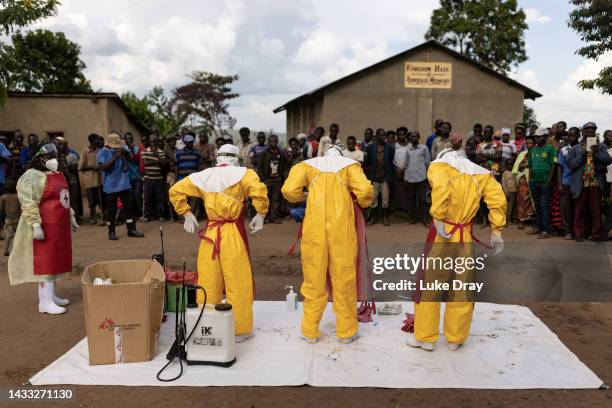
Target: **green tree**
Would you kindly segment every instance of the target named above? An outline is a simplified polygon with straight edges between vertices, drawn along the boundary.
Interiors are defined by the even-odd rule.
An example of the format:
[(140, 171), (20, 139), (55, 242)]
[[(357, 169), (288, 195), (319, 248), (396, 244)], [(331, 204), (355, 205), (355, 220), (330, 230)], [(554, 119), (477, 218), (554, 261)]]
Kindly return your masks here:
[(522, 8), (518, 7), (517, 0), (440, 0), (440, 8), (433, 11), (430, 21), (430, 27), (425, 35), (425, 39), (434, 39), (468, 57), (501, 73), (507, 73), (514, 66), (527, 60), (525, 48), (524, 32), (529, 26), (525, 23), (526, 16)]
[[(577, 32), (583, 42), (588, 43), (583, 47), (578, 49), (577, 54), (589, 59), (598, 60), (604, 53), (612, 51), (612, 2), (609, 0), (571, 0), (570, 3), (576, 7), (569, 15), (568, 25)], [(597, 78), (581, 80), (578, 84), (582, 89), (599, 89), (603, 93), (608, 94), (612, 94), (612, 66), (607, 66), (600, 71)]]
[(56, 0), (0, 0), (0, 28), (5, 35), (8, 35), (16, 29), (27, 26), (39, 19), (49, 17), (56, 14), (57, 8), (61, 3)]
[[(0, 0), (0, 34), (8, 35), (15, 30), (28, 25), (40, 19), (55, 15), (57, 7), (61, 3), (56, 0)], [(7, 89), (8, 71), (10, 66), (9, 62), (0, 57), (0, 106), (4, 103), (6, 95)], [(4, 49), (4, 45), (0, 42), (0, 52)]]
[(155, 115), (150, 108), (149, 101), (146, 96), (141, 99), (132, 92), (126, 92), (121, 95), (122, 99), (128, 108), (131, 114), (136, 118), (144, 125), (151, 130), (155, 125)]
[(134, 93), (130, 92), (125, 93), (121, 96), (131, 113), (150, 129), (157, 132), (162, 136), (166, 136), (177, 131), (183, 126), (187, 119), (186, 114), (179, 114), (172, 110), (172, 106), (169, 99), (161, 86), (156, 86), (142, 98), (137, 97)]
[(193, 81), (186, 85), (174, 89), (171, 104), (175, 113), (199, 124), (202, 129), (213, 132), (218, 136), (222, 135), (223, 128), (231, 128), (236, 122), (228, 112), (228, 101), (238, 97), (238, 93), (232, 92), (232, 83), (238, 79), (237, 75), (226, 76), (202, 71), (195, 71), (188, 77)]
[(539, 126), (540, 124), (537, 120), (536, 114), (533, 108), (530, 107), (525, 104), (524, 103), (523, 110), (523, 123), (527, 128), (528, 129), (532, 126), (534, 125)]
[(151, 110), (154, 112), (156, 120), (155, 123), (155, 128), (159, 131), (160, 135), (166, 136), (179, 130), (184, 125), (188, 118), (188, 114), (175, 109), (171, 99), (167, 97), (162, 87), (158, 86), (152, 89), (147, 95), (150, 105)]
[(56, 33), (41, 29), (24, 34), (18, 33), (12, 35), (12, 45), (1, 45), (0, 54), (0, 60), (2, 60), (3, 76), (8, 91), (43, 92), (91, 92), (91, 87), (83, 72), (86, 67), (85, 63), (80, 59), (80, 46), (66, 38), (64, 34), (60, 32)]

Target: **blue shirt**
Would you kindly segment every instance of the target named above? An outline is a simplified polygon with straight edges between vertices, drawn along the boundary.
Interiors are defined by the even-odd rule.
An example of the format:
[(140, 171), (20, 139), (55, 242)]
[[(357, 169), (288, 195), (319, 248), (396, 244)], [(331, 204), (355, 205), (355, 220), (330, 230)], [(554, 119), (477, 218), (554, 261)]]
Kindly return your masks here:
[(435, 132), (434, 132), (427, 138), (426, 143), (426, 145), (429, 150), (430, 154), (432, 153), (433, 144), (434, 140), (437, 136)]
[[(103, 178), (103, 191), (106, 193), (115, 193), (130, 189), (131, 187), (128, 168), (128, 164), (125, 159), (122, 157), (115, 161), (111, 167), (102, 172)], [(113, 158), (116, 149), (111, 149), (107, 147), (103, 147), (97, 154), (97, 160), (100, 165), (107, 163)]]
[(32, 158), (32, 150), (29, 146), (27, 147), (26, 147), (21, 151), (19, 160), (22, 167), (26, 167)]
[(257, 161), (261, 154), (263, 154), (267, 149), (267, 145), (261, 145), (257, 144), (250, 148), (249, 156), (251, 157), (251, 162), (256, 169), (259, 165), (258, 161)]
[[(7, 158), (11, 158), (12, 156), (11, 152), (8, 149), (3, 143), (0, 143), (0, 156)], [(4, 184), (6, 175), (5, 174), (5, 168), (4, 163), (0, 163), (0, 184)]]
[[(139, 163), (137, 162), (131, 161), (128, 163), (130, 180), (135, 180), (140, 178), (141, 177), (140, 172)], [(137, 156), (139, 152), (140, 151), (139, 146), (134, 145), (131, 149), (128, 146), (128, 150), (130, 150), (132, 155), (132, 157)]]
[(190, 174), (197, 172), (200, 168), (203, 162), (202, 155), (197, 150), (184, 148), (176, 152), (177, 180), (181, 180)]
[(567, 160), (567, 154), (571, 147), (569, 146), (565, 146), (558, 152), (558, 160), (557, 158), (558, 163), (562, 168), (562, 185), (567, 186), (571, 186), (571, 176), (572, 170), (568, 167)]

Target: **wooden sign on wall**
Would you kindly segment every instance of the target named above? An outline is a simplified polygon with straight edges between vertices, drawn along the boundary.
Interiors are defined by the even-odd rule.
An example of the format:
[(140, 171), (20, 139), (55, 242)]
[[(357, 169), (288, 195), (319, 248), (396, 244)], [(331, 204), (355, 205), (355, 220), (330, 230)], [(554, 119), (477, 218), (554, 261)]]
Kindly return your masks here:
[(405, 88), (444, 89), (452, 89), (452, 63), (430, 62), (405, 62)]

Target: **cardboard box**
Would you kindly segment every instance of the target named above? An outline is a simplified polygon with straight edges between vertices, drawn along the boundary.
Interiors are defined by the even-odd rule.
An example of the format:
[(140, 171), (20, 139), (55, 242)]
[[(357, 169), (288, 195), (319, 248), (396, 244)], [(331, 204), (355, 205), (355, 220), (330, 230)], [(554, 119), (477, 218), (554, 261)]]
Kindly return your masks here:
[[(90, 365), (141, 362), (151, 360), (154, 356), (163, 313), (165, 274), (160, 264), (152, 259), (102, 262), (87, 266), (82, 277), (83, 296)], [(92, 285), (96, 277), (111, 278), (114, 284), (110, 285)]]

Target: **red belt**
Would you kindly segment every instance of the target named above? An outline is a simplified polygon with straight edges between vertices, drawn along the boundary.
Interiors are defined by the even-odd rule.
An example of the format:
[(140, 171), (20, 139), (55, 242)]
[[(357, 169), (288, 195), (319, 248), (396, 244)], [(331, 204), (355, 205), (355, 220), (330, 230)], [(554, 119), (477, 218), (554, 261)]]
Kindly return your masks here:
[[(478, 243), (490, 249), (494, 248), (493, 247), (480, 241), (473, 233), (472, 224), (472, 220), (467, 223), (455, 223), (450, 221), (444, 220), (444, 223), (452, 226), (452, 227), (448, 234), (452, 236), (459, 229), (460, 237), (459, 243), (464, 244), (464, 229), (469, 227), (469, 232), (471, 237), (473, 241)], [(435, 228), (432, 222), (430, 229), (433, 229), (435, 232)], [(435, 240), (435, 235), (433, 237)]]
[[(455, 223), (450, 221), (444, 220), (444, 223), (453, 226), (449, 232), (451, 236), (459, 229), (460, 237), (459, 243), (464, 245), (464, 229), (469, 227), (469, 233), (473, 241), (487, 248), (492, 249), (493, 247), (480, 241), (473, 233), (471, 220), (466, 223)], [(428, 233), (423, 254), (425, 258), (427, 258), (434, 244), (437, 233), (433, 222), (432, 220)], [(414, 303), (420, 303), (421, 296), (420, 283), (419, 283), (413, 297)], [(417, 283), (423, 280), (425, 276), (425, 270), (422, 266), (417, 273)]]
[[(237, 218), (234, 219), (209, 220), (205, 228), (199, 231), (199, 235), (201, 239), (205, 240), (213, 244), (212, 259), (215, 259), (220, 252), (220, 245), (222, 237), (221, 234), (221, 226), (225, 224), (231, 223), (237, 225), (242, 222), (243, 222), (243, 218)], [(214, 241), (210, 238), (205, 235), (206, 231), (210, 228), (216, 228), (217, 228), (216, 236)]]

